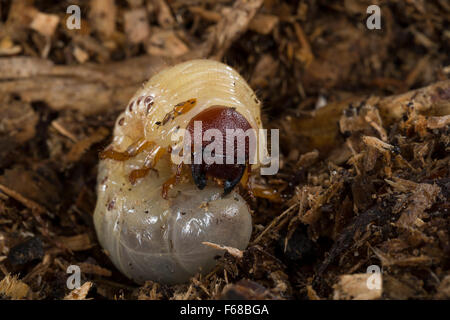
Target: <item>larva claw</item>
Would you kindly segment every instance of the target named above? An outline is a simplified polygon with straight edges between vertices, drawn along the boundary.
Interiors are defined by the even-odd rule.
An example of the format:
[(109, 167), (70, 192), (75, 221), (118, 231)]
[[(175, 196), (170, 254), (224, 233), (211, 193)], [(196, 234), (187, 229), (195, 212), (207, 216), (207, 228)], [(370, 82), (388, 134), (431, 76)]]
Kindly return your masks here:
[(239, 164), (240, 173), (232, 180), (225, 180), (224, 185), (224, 191), (223, 196), (225, 196), (231, 192), (235, 186), (239, 183), (245, 172), (247, 166), (244, 164), (240, 165)]
[(204, 166), (200, 164), (193, 164), (192, 166), (191, 164), (192, 175), (194, 182), (198, 188), (198, 189), (203, 190), (206, 185), (206, 173), (204, 170)]

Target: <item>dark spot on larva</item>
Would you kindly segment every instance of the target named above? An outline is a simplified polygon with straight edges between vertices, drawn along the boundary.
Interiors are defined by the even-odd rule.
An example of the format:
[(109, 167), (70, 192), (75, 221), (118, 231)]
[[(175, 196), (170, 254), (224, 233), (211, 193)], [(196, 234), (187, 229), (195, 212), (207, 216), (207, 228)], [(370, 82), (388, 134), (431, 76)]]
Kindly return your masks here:
[(161, 125), (161, 121), (157, 121), (156, 123), (155, 121), (155, 125), (160, 126)]
[(133, 109), (133, 107), (134, 101), (133, 101), (129, 104), (128, 108), (131, 113)]
[(147, 214), (150, 212), (147, 210), (145, 210), (144, 213)]
[(105, 184), (108, 179), (108, 176), (105, 176), (101, 182), (101, 184)]
[(114, 199), (110, 201), (107, 206), (107, 210), (110, 211), (114, 208), (115, 204), (115, 199)]
[(185, 212), (181, 212), (181, 215), (185, 215), (187, 213)]
[(133, 189), (129, 188), (128, 191), (131, 191)]
[(118, 123), (121, 127), (124, 123), (124, 118), (121, 118)]
[(255, 97), (254, 100), (255, 103), (258, 104), (261, 102), (259, 101), (258, 98)]
[(144, 97), (139, 97), (137, 101), (137, 104), (138, 106), (141, 102), (143, 98)]
[(167, 113), (164, 118), (162, 122), (163, 125), (165, 125), (168, 121), (172, 119), (172, 115), (169, 113)]
[(149, 96), (147, 96), (144, 101), (144, 104), (149, 105), (153, 105), (154, 101), (153, 103), (153, 97)]

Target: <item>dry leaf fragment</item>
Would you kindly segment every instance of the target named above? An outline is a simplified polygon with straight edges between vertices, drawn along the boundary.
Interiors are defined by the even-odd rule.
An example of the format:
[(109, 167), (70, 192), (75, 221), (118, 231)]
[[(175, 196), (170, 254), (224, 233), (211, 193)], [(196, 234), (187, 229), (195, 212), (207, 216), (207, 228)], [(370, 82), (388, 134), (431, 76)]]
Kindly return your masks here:
[(59, 237), (59, 241), (67, 248), (73, 251), (80, 251), (87, 250), (93, 247), (94, 245), (91, 241), (87, 233), (83, 233), (85, 234), (81, 234), (69, 237)]
[(227, 246), (222, 246), (214, 243), (208, 242), (202, 242), (202, 244), (206, 245), (215, 249), (224, 250), (225, 250), (233, 256), (239, 259), (241, 259), (243, 256), (243, 252), (240, 250), (236, 248)]
[(156, 0), (158, 12), (157, 17), (158, 22), (161, 27), (166, 28), (170, 27), (171, 26), (175, 23), (175, 19), (172, 15), (170, 8), (164, 0)]
[(374, 288), (370, 289), (368, 285), (368, 281), (370, 277), (374, 276), (378, 276), (382, 279), (382, 274), (374, 274), (368, 273), (366, 274), (360, 274), (344, 275), (340, 276), (338, 283), (334, 285), (334, 293), (333, 300), (372, 300), (379, 299), (382, 294), (382, 281), (380, 281), (380, 285), (378, 288)]
[(437, 129), (442, 128), (448, 125), (450, 125), (450, 115), (444, 115), (446, 116), (436, 117), (429, 117), (427, 120), (427, 127), (430, 129)]
[(150, 30), (147, 15), (147, 11), (143, 8), (136, 8), (138, 9), (129, 10), (124, 13), (125, 33), (126, 33), (130, 42), (135, 44), (143, 41), (148, 38), (150, 34)]
[(18, 280), (17, 276), (12, 276), (8, 273), (0, 282), (0, 296), (5, 296), (15, 300), (19, 299), (23, 299), (29, 296), (32, 292), (28, 285), (20, 280)]
[(98, 33), (105, 38), (110, 38), (114, 33), (116, 29), (115, 25), (116, 19), (117, 8), (114, 0), (92, 0), (90, 3), (90, 9), (89, 16), (90, 22), (94, 30), (98, 32)]
[(73, 51), (73, 54), (77, 61), (82, 64), (86, 62), (89, 58), (89, 54), (84, 50), (77, 46), (76, 46)]
[(165, 31), (160, 29), (154, 28), (152, 31), (152, 35), (149, 40), (147, 44), (147, 52), (151, 55), (166, 57), (170, 57), (174, 58), (185, 54), (190, 50), (183, 41), (178, 38), (174, 31), (170, 30)]
[(275, 27), (278, 23), (280, 19), (276, 16), (268, 14), (258, 14), (250, 21), (249, 28), (251, 30), (257, 32), (261, 34), (266, 35), (272, 32)]
[(89, 291), (93, 284), (94, 283), (87, 281), (89, 282), (86, 282), (80, 287), (72, 290), (69, 294), (64, 297), (64, 300), (85, 300), (86, 297)]
[(55, 32), (57, 26), (58, 26), (60, 19), (57, 15), (52, 14), (48, 14), (40, 12), (37, 12), (34, 17), (29, 27), (47, 37), (52, 37)]

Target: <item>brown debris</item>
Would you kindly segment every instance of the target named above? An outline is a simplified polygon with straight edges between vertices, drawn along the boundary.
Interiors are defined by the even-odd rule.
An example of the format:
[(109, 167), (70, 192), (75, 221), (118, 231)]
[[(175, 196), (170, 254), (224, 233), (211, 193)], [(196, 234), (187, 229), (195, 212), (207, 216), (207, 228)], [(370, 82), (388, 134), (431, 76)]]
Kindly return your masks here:
[(246, 31), (250, 22), (263, 3), (263, 0), (251, 0), (247, 1), (241, 0), (237, 0), (231, 9), (226, 11), (218, 23), (209, 37), (208, 42), (209, 47), (211, 48), (209, 56), (217, 60), (220, 60), (235, 40)]
[(91, 135), (85, 139), (76, 142), (71, 149), (67, 155), (65, 159), (68, 163), (77, 162), (84, 153), (94, 144), (102, 141), (107, 137), (109, 133), (107, 129), (102, 126)]
[(92, 0), (90, 3), (89, 20), (91, 21), (92, 27), (95, 30), (103, 37), (106, 39), (112, 37), (116, 29), (115, 25), (116, 21), (117, 8), (114, 0)]
[(91, 241), (88, 234), (80, 234), (75, 236), (67, 237), (61, 237), (58, 239), (61, 244), (70, 250), (75, 251), (81, 251), (88, 250), (94, 246), (94, 245)]
[(189, 49), (185, 43), (178, 37), (174, 31), (168, 30), (167, 31), (163, 30), (156, 29), (152, 29), (152, 35), (149, 39), (147, 43), (146, 49), (148, 53), (155, 56), (170, 57), (179, 57), (187, 53)]
[[(382, 287), (378, 288), (369, 288), (367, 284), (369, 278), (373, 276), (372, 274), (354, 274), (350, 275), (344, 275), (340, 276), (339, 281), (334, 287), (334, 300), (372, 300), (379, 299), (382, 294)], [(381, 274), (376, 276), (382, 278)]]
[(150, 33), (149, 23), (148, 25), (147, 11), (143, 8), (138, 8), (131, 10), (124, 13), (125, 32), (127, 35), (130, 42), (135, 44), (142, 42), (149, 37)]
[(223, 246), (219, 245), (209, 242), (203, 242), (201, 243), (215, 249), (226, 250), (228, 253), (237, 258), (240, 259), (244, 256), (243, 255), (242, 251), (236, 248), (231, 247), (227, 246)]
[(250, 280), (246, 279), (241, 279), (238, 283), (234, 284), (230, 284), (224, 287), (221, 299), (226, 300), (255, 300), (274, 299), (275, 297), (264, 287)]
[(43, 35), (47, 37), (52, 37), (55, 32), (58, 25), (60, 18), (56, 15), (51, 14), (47, 14), (40, 12), (38, 12), (34, 17), (29, 27), (37, 31)]
[(1, 296), (15, 300), (27, 298), (30, 298), (32, 292), (28, 285), (23, 282), (18, 280), (16, 276), (12, 276), (8, 274), (0, 281), (0, 298)]
[(86, 282), (79, 288), (73, 289), (69, 294), (64, 297), (64, 300), (85, 300), (87, 295), (88, 295), (89, 291), (93, 284), (92, 282)]

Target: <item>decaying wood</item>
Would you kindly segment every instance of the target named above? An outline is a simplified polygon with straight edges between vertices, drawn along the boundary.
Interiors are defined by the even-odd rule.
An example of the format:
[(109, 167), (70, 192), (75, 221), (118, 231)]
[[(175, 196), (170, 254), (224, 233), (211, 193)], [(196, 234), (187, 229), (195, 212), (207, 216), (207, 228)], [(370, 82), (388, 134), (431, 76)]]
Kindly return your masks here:
[(262, 6), (263, 2), (262, 0), (250, 0), (246, 1), (242, 0), (238, 0), (228, 12), (224, 14), (224, 15), (215, 27), (208, 40), (208, 45), (211, 49), (208, 55), (214, 59), (221, 60), (224, 55), (234, 41), (246, 31), (250, 22), (255, 15), (258, 9)]
[(402, 118), (407, 112), (409, 108), (414, 108), (417, 113), (430, 116), (448, 116), (450, 113), (450, 80), (435, 83), (426, 87), (398, 95), (385, 97), (371, 97), (364, 99), (349, 99), (345, 101), (330, 104), (313, 112), (309, 115), (304, 115), (298, 118), (289, 117), (284, 124), (285, 130), (295, 133), (301, 144), (301, 150), (306, 152), (315, 148), (319, 150), (323, 155), (328, 154), (336, 146), (340, 145), (337, 141), (343, 141), (339, 128), (336, 124), (339, 120), (345, 111), (350, 105), (369, 104), (377, 108), (385, 125), (387, 125)]
[(92, 282), (86, 282), (79, 288), (73, 289), (69, 294), (64, 297), (64, 300), (84, 300), (89, 292), (89, 291), (93, 284)]
[(16, 300), (19, 299), (29, 298), (32, 292), (28, 285), (20, 280), (18, 280), (16, 276), (6, 275), (0, 282), (0, 297), (4, 297)]
[(0, 68), (2, 72), (0, 76), (0, 97), (13, 94), (20, 96), (22, 100), (27, 102), (42, 101), (55, 110), (75, 110), (87, 115), (113, 110), (122, 110), (138, 87), (152, 75), (166, 65), (161, 59), (153, 57), (143, 57), (106, 65), (60, 66), (55, 65), (49, 60), (33, 58), (18, 57), (7, 59), (0, 59)]
[(340, 277), (339, 282), (335, 285), (334, 298), (336, 300), (372, 300), (380, 298), (382, 294), (382, 274), (377, 275), (380, 279), (380, 286), (377, 288), (369, 288), (368, 283), (369, 278), (374, 275), (370, 274), (360, 274), (344, 275)]

